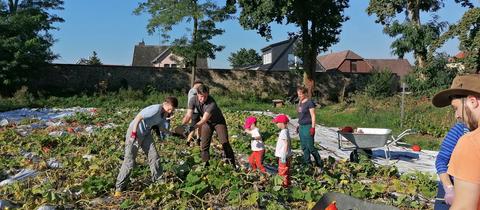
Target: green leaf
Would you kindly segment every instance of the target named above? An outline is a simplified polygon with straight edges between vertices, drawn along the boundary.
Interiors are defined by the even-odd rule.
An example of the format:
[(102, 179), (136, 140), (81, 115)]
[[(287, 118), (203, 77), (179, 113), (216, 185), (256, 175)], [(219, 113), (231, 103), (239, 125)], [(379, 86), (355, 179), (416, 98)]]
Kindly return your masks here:
[(293, 187), (291, 191), (292, 191), (292, 198), (296, 199), (297, 200), (302, 200), (304, 198), (304, 194), (302, 190), (298, 187)]

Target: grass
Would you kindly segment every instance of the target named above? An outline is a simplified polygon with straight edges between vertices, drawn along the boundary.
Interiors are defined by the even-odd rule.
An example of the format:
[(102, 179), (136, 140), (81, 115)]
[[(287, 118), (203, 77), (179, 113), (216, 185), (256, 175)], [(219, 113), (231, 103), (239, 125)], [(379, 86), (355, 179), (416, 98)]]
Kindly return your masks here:
[[(418, 130), (420, 134), (407, 136), (405, 140), (408, 144), (417, 144), (426, 149), (438, 150), (440, 143), (439, 139), (446, 134), (447, 130), (453, 123), (453, 115), (450, 110), (433, 108), (429, 100), (407, 97), (405, 105), (405, 116), (402, 129), (400, 125), (400, 100), (398, 96), (385, 99), (373, 99), (363, 95), (356, 95), (351, 99), (355, 103), (340, 103), (318, 108), (316, 114), (317, 123), (331, 127), (344, 127), (342, 126), (389, 128), (393, 130), (393, 134), (397, 135), (408, 127)], [(171, 95), (177, 96), (180, 108), (185, 108), (187, 100), (186, 94), (181, 92), (165, 93), (142, 91), (122, 90), (101, 95), (77, 95), (69, 97), (34, 97), (25, 90), (20, 90), (11, 98), (0, 98), (0, 112), (25, 107), (93, 107), (110, 109), (120, 107), (139, 109), (152, 104), (161, 103), (166, 96)], [(214, 98), (224, 111), (268, 111), (287, 114), (296, 119), (295, 105), (287, 104), (282, 107), (273, 107), (270, 98), (260, 98), (249, 94), (233, 93), (228, 94), (218, 93), (213, 93)]]

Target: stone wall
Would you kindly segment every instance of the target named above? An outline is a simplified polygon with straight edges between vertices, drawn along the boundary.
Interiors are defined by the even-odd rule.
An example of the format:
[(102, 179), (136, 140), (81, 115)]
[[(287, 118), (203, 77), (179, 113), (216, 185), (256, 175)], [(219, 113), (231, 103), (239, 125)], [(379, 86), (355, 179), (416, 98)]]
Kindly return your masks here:
[[(121, 88), (131, 88), (137, 90), (142, 90), (149, 86), (160, 91), (188, 91), (190, 82), (190, 71), (185, 69), (169, 69), (150, 67), (114, 66), (110, 65), (92, 66), (69, 64), (54, 64), (46, 68), (40, 69), (32, 74), (27, 85), (31, 91), (39, 91), (49, 95), (69, 95), (81, 93), (89, 93), (101, 91), (115, 91)], [(281, 96), (291, 95), (295, 93), (296, 86), (302, 83), (303, 76), (286, 71), (281, 72), (277, 71), (270, 72), (241, 70), (217, 69), (199, 69), (196, 77), (211, 87), (212, 91), (226, 92), (231, 91), (249, 93), (268, 98), (270, 95)], [(335, 101), (345, 93), (349, 93), (363, 88), (371, 74), (361, 73), (345, 73), (332, 71), (334, 72), (316, 73), (316, 95), (321, 98)]]

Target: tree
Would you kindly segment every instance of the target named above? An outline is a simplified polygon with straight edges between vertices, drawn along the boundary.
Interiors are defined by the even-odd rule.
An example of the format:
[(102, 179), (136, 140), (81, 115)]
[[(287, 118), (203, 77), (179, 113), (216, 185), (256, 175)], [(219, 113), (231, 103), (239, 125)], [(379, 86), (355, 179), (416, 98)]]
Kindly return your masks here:
[(338, 42), (338, 35), (340, 35), (342, 23), (348, 19), (343, 13), (344, 9), (348, 7), (348, 0), (328, 0), (324, 1), (312, 0), (287, 0), (283, 1), (265, 0), (238, 0), (239, 4), (242, 9), (240, 16), (240, 23), (244, 28), (257, 30), (259, 34), (267, 39), (271, 39), (271, 30), (270, 23), (275, 22), (279, 24), (293, 24), (299, 27), (299, 31), (288, 33), (293, 38), (298, 38), (299, 42), (296, 47), (298, 56), (302, 58), (304, 75), (304, 83), (308, 89), (311, 97), (315, 86), (314, 75), (316, 68), (317, 60), (316, 58), (319, 53), (327, 51), (330, 46)]
[(92, 56), (91, 56), (87, 59), (85, 58), (81, 58), (77, 63), (77, 64), (88, 65), (103, 65), (103, 63), (101, 61), (98, 57), (96, 52), (94, 51), (93, 50)]
[(52, 24), (65, 21), (56, 15), (48, 14), (53, 10), (62, 10), (63, 0), (8, 0), (8, 2), (0, 0), (0, 89), (7, 92), (14, 90), (19, 85), (25, 81), (25, 76), (30, 71), (37, 69), (51, 61), (57, 57), (50, 49), (53, 44), (54, 40), (49, 31), (56, 29)]
[(471, 73), (480, 73), (480, 8), (472, 8), (465, 12), (459, 23), (451, 25), (446, 33), (442, 34), (438, 41), (433, 44), (430, 51), (433, 53), (437, 49), (441, 46), (448, 40), (454, 37), (458, 37), (460, 41), (459, 45), (460, 50), (464, 51), (465, 57), (461, 62), (462, 62), (467, 70)]
[(431, 95), (443, 89), (449, 88), (454, 77), (457, 75), (458, 71), (456, 68), (451, 68), (447, 67), (448, 60), (448, 56), (445, 54), (437, 54), (431, 58), (431, 61), (427, 63), (426, 67), (420, 67), (418, 66), (413, 69), (413, 71), (408, 74), (405, 79), (408, 86), (414, 95), (420, 96)]
[(238, 51), (233, 53), (232, 52), (228, 60), (233, 68), (237, 68), (260, 64), (262, 63), (262, 57), (259, 55), (257, 53), (254, 49), (250, 49), (248, 50), (244, 48), (242, 48)]
[[(368, 15), (376, 15), (377, 19), (375, 22), (384, 25), (384, 33), (397, 38), (391, 45), (392, 53), (402, 58), (407, 52), (413, 52), (417, 65), (421, 67), (425, 67), (428, 53), (428, 48), (434, 41), (438, 39), (447, 22), (438, 22), (438, 17), (434, 16), (434, 18), (426, 24), (422, 24), (420, 16), (421, 12), (436, 12), (444, 6), (443, 0), (371, 0), (367, 9)], [(456, 3), (461, 3), (462, 6), (474, 7), (468, 0), (455, 0)], [(398, 14), (402, 14), (403, 12), (406, 15), (404, 23), (396, 20)]]
[(215, 52), (221, 51), (224, 47), (213, 44), (209, 41), (215, 36), (223, 34), (224, 30), (217, 28), (216, 23), (229, 19), (231, 14), (236, 12), (234, 5), (228, 4), (224, 7), (220, 7), (208, 0), (201, 4), (199, 0), (149, 0), (139, 4), (133, 13), (138, 15), (144, 12), (149, 13), (151, 17), (147, 26), (148, 32), (152, 34), (158, 29), (167, 43), (170, 38), (169, 34), (174, 26), (184, 22), (191, 23), (191, 27), (192, 32), (190, 36), (183, 36), (172, 41), (172, 52), (177, 55), (182, 57), (186, 66), (191, 66), (192, 72), (191, 84), (193, 85), (196, 75), (197, 58), (215, 58)]

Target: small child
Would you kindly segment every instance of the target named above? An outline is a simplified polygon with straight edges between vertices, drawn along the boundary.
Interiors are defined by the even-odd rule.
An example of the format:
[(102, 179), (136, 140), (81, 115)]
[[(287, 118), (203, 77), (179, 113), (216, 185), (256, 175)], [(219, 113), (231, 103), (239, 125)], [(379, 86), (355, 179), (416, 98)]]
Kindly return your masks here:
[(278, 174), (284, 178), (283, 183), (284, 188), (290, 186), (290, 174), (289, 170), (290, 166), (290, 158), (292, 154), (291, 147), (291, 141), (288, 128), (287, 129), (287, 124), (289, 120), (287, 116), (283, 114), (280, 114), (273, 119), (271, 122), (276, 123), (277, 127), (281, 129), (277, 141), (275, 153), (275, 156), (279, 158), (279, 163)]
[(261, 172), (266, 173), (266, 169), (265, 168), (262, 164), (263, 156), (265, 153), (265, 148), (259, 130), (256, 126), (257, 119), (253, 116), (250, 116), (246, 118), (244, 126), (245, 132), (251, 135), (252, 137), (251, 145), (252, 153), (248, 159), (252, 170), (260, 169)]

